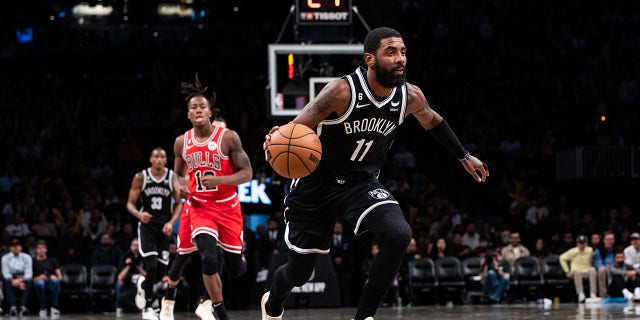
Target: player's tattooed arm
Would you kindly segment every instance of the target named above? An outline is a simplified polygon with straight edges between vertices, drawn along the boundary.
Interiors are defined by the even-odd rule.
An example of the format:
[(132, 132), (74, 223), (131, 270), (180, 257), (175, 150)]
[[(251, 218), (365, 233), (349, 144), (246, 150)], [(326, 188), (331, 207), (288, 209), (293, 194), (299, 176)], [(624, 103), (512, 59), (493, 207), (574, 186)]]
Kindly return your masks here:
[(442, 117), (434, 110), (430, 106), (423, 92), (419, 87), (409, 83), (407, 83), (408, 102), (407, 105), (407, 114), (413, 114), (423, 127), (428, 130), (436, 126), (442, 121)]

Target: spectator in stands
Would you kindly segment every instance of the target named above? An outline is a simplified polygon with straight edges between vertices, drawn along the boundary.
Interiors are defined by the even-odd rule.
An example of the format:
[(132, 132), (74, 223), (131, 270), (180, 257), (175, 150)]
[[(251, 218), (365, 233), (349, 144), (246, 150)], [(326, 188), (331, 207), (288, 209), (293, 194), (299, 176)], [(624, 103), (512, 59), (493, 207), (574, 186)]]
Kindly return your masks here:
[(47, 221), (47, 212), (44, 210), (40, 210), (36, 215), (36, 223), (32, 225), (31, 230), (40, 238), (47, 238), (49, 239), (57, 237), (57, 231), (55, 226), (53, 222)]
[(534, 245), (533, 249), (530, 251), (530, 255), (539, 259), (540, 260), (544, 258), (549, 255), (549, 250), (543, 238), (537, 238)]
[(600, 234), (598, 233), (594, 233), (592, 234), (591, 235), (590, 246), (594, 249), (594, 253), (597, 248), (601, 247), (602, 243), (602, 238)]
[(280, 227), (276, 219), (274, 218), (269, 218), (267, 224), (267, 229), (260, 239), (260, 259), (262, 265), (268, 268), (271, 262), (273, 256), (281, 252), (286, 252), (288, 249), (286, 244), (284, 240), (284, 231)]
[(137, 237), (133, 225), (130, 221), (125, 221), (122, 225), (121, 230), (115, 234), (114, 238), (116, 239), (115, 244), (117, 246), (124, 252), (128, 250), (132, 240)]
[(369, 277), (369, 272), (371, 265), (373, 262), (379, 251), (379, 247), (377, 243), (375, 241), (371, 243), (370, 249), (370, 253), (368, 256), (363, 259), (362, 266), (361, 268), (363, 277), (362, 278), (363, 282), (362, 280), (363, 285), (366, 283)]
[[(422, 258), (421, 254), (418, 252), (417, 245), (415, 238), (411, 238), (410, 242), (406, 249), (405, 254), (399, 268), (397, 278), (397, 282), (398, 282), (395, 294), (396, 300), (400, 296), (400, 300), (397, 306), (399, 307), (403, 304), (410, 302), (411, 298), (411, 290), (409, 282), (410, 275), (409, 274), (409, 262), (418, 260)], [(388, 291), (392, 291), (393, 287)]]
[(117, 246), (113, 245), (113, 241), (109, 233), (102, 233), (100, 240), (100, 246), (93, 252), (90, 265), (92, 266), (103, 265), (111, 265), (117, 268), (122, 252)]
[(504, 272), (500, 266), (501, 260), (502, 259), (500, 255), (493, 252), (489, 252), (485, 256), (481, 271), (481, 282), (483, 285), (483, 294), (489, 303), (498, 303), (502, 301), (510, 285), (510, 275)]
[(449, 248), (448, 248), (446, 239), (444, 237), (440, 237), (436, 239), (435, 244), (430, 246), (431, 248), (427, 254), (428, 254), (429, 258), (430, 258), (435, 261), (440, 258), (450, 256), (451, 254)]
[(597, 273), (599, 297), (607, 297), (607, 287), (609, 282), (607, 278), (608, 273), (607, 270), (610, 266), (614, 264), (615, 248), (615, 235), (610, 231), (604, 233), (604, 238), (603, 242), (600, 246), (594, 247), (594, 263)]
[(510, 243), (506, 246), (501, 249), (501, 254), (503, 258), (508, 261), (512, 266), (516, 259), (520, 257), (525, 257), (530, 256), (530, 251), (521, 243), (520, 232), (515, 231), (510, 234)]
[[(638, 277), (638, 273), (633, 267), (625, 262), (625, 253), (620, 251), (615, 253), (614, 263), (607, 268), (609, 281), (608, 292), (611, 297), (619, 297), (623, 296), (628, 300), (636, 300), (640, 299), (640, 277)], [(630, 290), (629, 289), (633, 290), (633, 294)]]
[(480, 235), (476, 232), (476, 228), (475, 224), (471, 223), (470, 223), (466, 225), (465, 231), (466, 231), (462, 237), (462, 244), (469, 247), (472, 251), (477, 247), (478, 247), (480, 239)]
[(10, 161), (5, 161), (3, 168), (3, 173), (0, 177), (0, 193), (4, 194), (9, 192), (15, 184), (20, 183), (20, 178), (16, 174), (13, 166)]
[(116, 303), (116, 315), (119, 316), (125, 311), (139, 311), (134, 301), (137, 290), (136, 284), (140, 276), (146, 276), (146, 273), (143, 267), (143, 259), (139, 253), (139, 244), (138, 239), (134, 237), (130, 243), (129, 249), (123, 253), (118, 264), (118, 271), (116, 289)]
[(630, 245), (625, 248), (624, 251), (625, 259), (625, 263), (631, 265), (635, 270), (640, 272), (640, 233), (634, 232), (629, 237), (630, 241)]
[[(25, 316), (28, 312), (28, 300), (32, 285), (33, 274), (32, 263), (32, 258), (27, 254), (22, 252), (22, 244), (18, 238), (13, 238), (10, 242), (10, 251), (2, 256), (1, 264), (3, 280), (3, 289), (10, 308), (9, 316)], [(21, 293), (20, 306), (20, 311), (18, 312), (16, 300), (16, 293)]]
[[(50, 306), (49, 313), (52, 319), (56, 319), (60, 317), (60, 311), (58, 310), (62, 276), (60, 266), (57, 260), (47, 255), (48, 251), (46, 241), (40, 240), (37, 243), (36, 254), (33, 260), (33, 283), (40, 305), (39, 315), (42, 319), (47, 317), (47, 306)], [(46, 292), (49, 291), (50, 304), (46, 299)]]
[(588, 246), (588, 241), (586, 235), (579, 235), (576, 240), (577, 244), (574, 248), (570, 249), (559, 256), (560, 263), (568, 278), (573, 278), (576, 292), (578, 296), (578, 301), (582, 303), (586, 298), (583, 286), (583, 278), (588, 277), (590, 290), (590, 298), (596, 298), (597, 285), (595, 269), (593, 265), (593, 249)]
[(351, 306), (351, 293), (350, 286), (352, 270), (353, 251), (351, 245), (351, 239), (347, 238), (345, 233), (343, 233), (343, 226), (341, 222), (336, 222), (334, 225), (334, 230), (330, 246), (330, 254), (340, 290), (341, 294), (341, 302), (342, 306)]
[(575, 247), (573, 234), (570, 232), (565, 232), (563, 235), (561, 244), (555, 248), (554, 253), (559, 254), (561, 254)]
[(463, 244), (462, 241), (462, 235), (463, 234), (455, 232), (454, 234), (450, 251), (452, 255), (460, 259), (461, 261), (469, 257), (473, 256), (472, 250), (468, 246)]
[(12, 222), (5, 227), (4, 230), (10, 237), (14, 237), (19, 238), (22, 240), (29, 234), (31, 233), (28, 226), (24, 221), (21, 213), (14, 213), (12, 217)]

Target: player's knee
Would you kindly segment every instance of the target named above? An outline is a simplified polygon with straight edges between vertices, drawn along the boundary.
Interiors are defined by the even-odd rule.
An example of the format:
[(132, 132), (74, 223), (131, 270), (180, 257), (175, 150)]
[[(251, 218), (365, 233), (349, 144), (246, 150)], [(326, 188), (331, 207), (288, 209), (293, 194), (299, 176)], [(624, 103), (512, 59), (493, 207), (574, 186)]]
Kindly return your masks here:
[(225, 268), (227, 273), (230, 277), (235, 278), (242, 276), (246, 272), (247, 266), (247, 262), (243, 254), (238, 254), (227, 252), (225, 252), (224, 256), (225, 262), (227, 267)]
[(202, 267), (203, 274), (208, 275), (212, 275), (216, 274), (219, 270), (217, 255), (215, 252), (209, 252), (212, 250), (208, 250), (204, 251), (200, 252)]
[(200, 253), (202, 265), (203, 274), (207, 275), (211, 275), (215, 274), (219, 271), (219, 267), (217, 247), (217, 240), (213, 236), (206, 234), (198, 234), (194, 239)]

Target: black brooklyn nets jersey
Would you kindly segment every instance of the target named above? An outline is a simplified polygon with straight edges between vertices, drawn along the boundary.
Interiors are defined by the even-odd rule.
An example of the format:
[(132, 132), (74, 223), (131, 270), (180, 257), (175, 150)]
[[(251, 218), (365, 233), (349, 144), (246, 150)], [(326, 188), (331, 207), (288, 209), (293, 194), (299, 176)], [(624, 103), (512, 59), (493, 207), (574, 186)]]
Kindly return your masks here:
[(317, 171), (321, 174), (335, 179), (344, 181), (359, 180), (377, 173), (382, 166), (396, 134), (399, 125), (403, 122), (407, 103), (407, 91), (405, 83), (395, 87), (390, 95), (380, 102), (376, 99), (369, 88), (366, 79), (367, 69), (360, 67), (354, 72), (342, 78), (348, 82), (351, 92), (351, 99), (347, 110), (341, 117), (322, 121), (318, 126), (317, 131), (325, 152), (322, 157)]
[(165, 173), (161, 179), (156, 179), (151, 172), (151, 168), (148, 168), (142, 171), (143, 175), (143, 182), (141, 190), (141, 199), (142, 207), (139, 211), (146, 211), (153, 215), (153, 216), (150, 222), (154, 223), (163, 224), (170, 220), (172, 213), (173, 187), (171, 181), (172, 181), (173, 171), (165, 168)]

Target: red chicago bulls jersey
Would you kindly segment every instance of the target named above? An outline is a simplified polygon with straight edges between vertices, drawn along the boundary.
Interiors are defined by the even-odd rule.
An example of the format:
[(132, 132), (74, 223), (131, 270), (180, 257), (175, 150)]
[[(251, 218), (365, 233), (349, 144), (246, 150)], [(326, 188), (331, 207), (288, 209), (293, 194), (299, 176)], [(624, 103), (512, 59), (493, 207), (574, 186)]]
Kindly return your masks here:
[(222, 153), (222, 139), (227, 129), (215, 126), (213, 132), (209, 138), (204, 141), (197, 141), (194, 137), (194, 129), (188, 130), (184, 135), (184, 144), (182, 156), (186, 164), (187, 170), (189, 177), (189, 186), (190, 198), (200, 199), (209, 199), (224, 200), (236, 194), (237, 187), (233, 185), (223, 185), (221, 184), (214, 188), (205, 188), (199, 179), (205, 175), (225, 176), (233, 174), (235, 170), (231, 161), (228, 156)]

